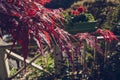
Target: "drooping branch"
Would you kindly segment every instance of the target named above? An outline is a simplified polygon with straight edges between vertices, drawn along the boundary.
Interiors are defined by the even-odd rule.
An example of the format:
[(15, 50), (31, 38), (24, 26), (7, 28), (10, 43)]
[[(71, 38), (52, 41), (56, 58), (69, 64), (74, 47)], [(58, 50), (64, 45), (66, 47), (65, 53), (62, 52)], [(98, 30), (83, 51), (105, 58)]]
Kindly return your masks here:
[[(68, 32), (64, 30), (60, 27), (64, 20), (61, 14), (62, 9), (49, 9), (45, 8), (43, 4), (37, 0), (0, 0), (0, 29), (2, 33), (1, 35), (6, 34), (7, 34), (11, 35), (13, 39), (13, 43), (17, 42), (22, 48), (23, 50), (23, 55), (25, 60), (27, 58), (29, 42), (29, 39), (32, 38), (35, 40), (39, 48), (43, 55), (44, 51), (43, 50), (44, 47), (43, 44), (46, 44), (51, 48), (52, 43), (50, 42), (54, 41), (54, 43), (58, 46), (61, 51), (65, 51), (71, 59), (73, 58), (72, 55), (72, 53), (77, 53), (76, 48), (72, 41), (72, 40), (78, 41), (76, 42), (81, 43), (82, 40), (86, 40), (86, 41), (90, 46), (95, 48), (102, 53), (100, 48), (93, 42), (96, 40), (95, 37), (87, 33), (74, 35), (69, 34)], [(80, 47), (80, 44), (77, 44), (78, 47)], [(41, 0), (39, 1), (43, 1), (45, 0)]]

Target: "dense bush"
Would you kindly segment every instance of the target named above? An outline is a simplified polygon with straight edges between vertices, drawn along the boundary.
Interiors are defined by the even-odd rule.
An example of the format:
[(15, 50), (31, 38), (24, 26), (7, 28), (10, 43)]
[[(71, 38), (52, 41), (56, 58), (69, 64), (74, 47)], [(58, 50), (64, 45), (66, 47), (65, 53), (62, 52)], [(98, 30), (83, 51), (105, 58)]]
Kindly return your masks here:
[(95, 18), (95, 19), (99, 21), (99, 25), (97, 26), (103, 27), (109, 29), (111, 29), (114, 25), (114, 23), (118, 22), (120, 20), (119, 15), (120, 15), (119, 10), (120, 12), (120, 5), (119, 7), (120, 2), (119, 1), (117, 2), (113, 1), (115, 2), (111, 1), (113, 2), (108, 2), (104, 0), (99, 1), (101, 0), (93, 2), (87, 2), (83, 4), (86, 5), (88, 8), (89, 12), (93, 14)]

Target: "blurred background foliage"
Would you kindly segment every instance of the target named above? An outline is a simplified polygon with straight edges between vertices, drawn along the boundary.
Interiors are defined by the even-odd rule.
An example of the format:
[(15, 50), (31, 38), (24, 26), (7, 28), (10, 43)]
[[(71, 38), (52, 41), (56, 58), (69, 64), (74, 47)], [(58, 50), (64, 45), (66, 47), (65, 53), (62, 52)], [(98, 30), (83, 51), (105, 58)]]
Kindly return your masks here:
[(94, 2), (85, 2), (84, 5), (88, 7), (88, 11), (93, 14), (96, 20), (98, 20), (99, 27), (102, 27), (108, 29), (112, 29), (115, 24), (119, 21), (120, 21), (120, 1), (114, 0), (109, 1), (105, 0), (97, 0)]
[(51, 8), (63, 8), (65, 12), (66, 11), (69, 11), (75, 8), (80, 5), (82, 5), (87, 8), (88, 12), (92, 14), (93, 14), (93, 15), (98, 22), (98, 27), (102, 28), (109, 29), (111, 30), (115, 25), (116, 23), (120, 21), (120, 1), (118, 0), (51, 0), (51, 3), (46, 4), (46, 7)]

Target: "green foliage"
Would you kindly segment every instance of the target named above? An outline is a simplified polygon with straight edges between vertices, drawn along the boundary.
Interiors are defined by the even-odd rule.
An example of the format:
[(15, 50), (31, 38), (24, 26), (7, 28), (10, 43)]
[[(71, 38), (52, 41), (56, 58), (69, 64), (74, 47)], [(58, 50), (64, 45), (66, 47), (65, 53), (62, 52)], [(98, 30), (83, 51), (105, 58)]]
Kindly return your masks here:
[(81, 14), (79, 15), (74, 17), (72, 20), (73, 23), (80, 22), (91, 22), (95, 21), (94, 16), (90, 13), (83, 13), (85, 14)]
[(50, 54), (47, 54), (46, 57), (41, 56), (40, 58), (35, 61), (36, 63), (37, 64), (41, 66), (45, 69), (51, 72), (54, 71), (54, 60)]
[(85, 13), (87, 14), (83, 14), (85, 15), (88, 22), (92, 22), (95, 21), (94, 16), (90, 13)]
[(65, 11), (63, 12), (62, 13), (62, 14), (64, 18), (66, 23), (69, 23), (71, 21), (71, 17), (69, 12)]
[(71, 15), (70, 13), (66, 12), (64, 12), (63, 15), (67, 24), (70, 24), (80, 22), (94, 22), (95, 21), (94, 16), (90, 13), (79, 14), (78, 16)]
[(97, 21), (98, 19), (99, 24), (98, 22), (99, 25), (98, 26), (108, 29), (111, 29), (114, 25), (114, 23), (118, 22), (120, 20), (119, 16), (120, 12), (119, 14), (120, 8), (120, 4), (119, 6), (120, 2), (119, 1), (115, 3), (116, 2), (111, 1), (111, 3), (109, 0), (109, 2), (102, 0), (100, 1), (96, 1), (92, 3), (91, 1), (91, 3), (89, 2), (84, 3), (84, 6), (85, 4), (88, 8), (88, 12), (92, 13), (94, 16)]
[[(35, 63), (43, 67), (43, 69), (44, 69), (50, 72), (50, 73), (54, 73), (54, 61), (51, 55), (52, 54), (47, 54), (46, 57), (41, 56), (41, 57), (36, 60)], [(42, 71), (40, 71), (34, 68), (30, 68), (32, 69), (32, 73), (31, 73), (26, 77), (29, 79), (40, 80), (45, 78), (49, 76), (49, 75)]]
[(10, 76), (14, 75), (17, 71), (17, 69), (13, 67), (10, 71)]

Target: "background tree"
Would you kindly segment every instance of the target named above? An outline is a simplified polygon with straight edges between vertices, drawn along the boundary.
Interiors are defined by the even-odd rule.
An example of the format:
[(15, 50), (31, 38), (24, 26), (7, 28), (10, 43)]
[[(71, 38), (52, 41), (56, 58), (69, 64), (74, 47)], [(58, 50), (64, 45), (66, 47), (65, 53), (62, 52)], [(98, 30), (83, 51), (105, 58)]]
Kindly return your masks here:
[(119, 14), (120, 8), (119, 9), (120, 3), (120, 1), (116, 0), (109, 1), (105, 0), (107, 1), (103, 0), (98, 0), (100, 1), (89, 2), (85, 2), (84, 5), (88, 7), (88, 11), (93, 14), (96, 20), (98, 21), (99, 25), (97, 26), (105, 28), (110, 29), (115, 25), (113, 24), (117, 22), (120, 20), (119, 17), (120, 12)]

